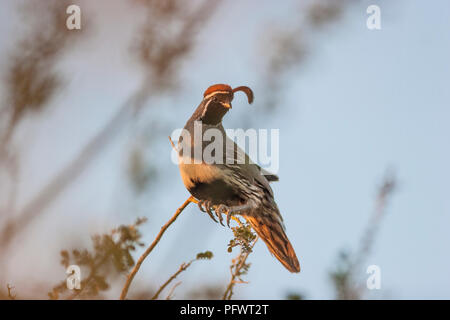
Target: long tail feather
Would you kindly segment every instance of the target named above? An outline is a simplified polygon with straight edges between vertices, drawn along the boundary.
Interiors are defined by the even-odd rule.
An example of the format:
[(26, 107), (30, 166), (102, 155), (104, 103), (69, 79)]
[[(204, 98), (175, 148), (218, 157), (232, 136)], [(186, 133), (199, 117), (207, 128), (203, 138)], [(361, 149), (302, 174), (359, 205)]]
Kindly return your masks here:
[(259, 215), (245, 216), (245, 218), (251, 225), (260, 238), (265, 242), (270, 252), (291, 272), (300, 273), (300, 265), (295, 252), (288, 238), (285, 233), (281, 222), (274, 218), (273, 216), (265, 214)]

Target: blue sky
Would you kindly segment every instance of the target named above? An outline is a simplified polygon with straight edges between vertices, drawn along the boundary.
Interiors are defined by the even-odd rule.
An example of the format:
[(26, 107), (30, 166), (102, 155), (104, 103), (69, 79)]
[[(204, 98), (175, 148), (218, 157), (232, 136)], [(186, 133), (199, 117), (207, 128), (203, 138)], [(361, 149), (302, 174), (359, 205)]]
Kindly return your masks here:
[[(382, 274), (382, 289), (367, 296), (373, 298), (450, 298), (450, 234), (447, 228), (450, 224), (450, 153), (449, 149), (450, 127), (450, 65), (448, 61), (450, 54), (450, 4), (446, 1), (397, 1), (364, 1), (348, 9), (340, 21), (313, 35), (307, 60), (291, 77), (278, 112), (258, 120), (261, 128), (280, 128), (280, 180), (273, 188), (290, 237), (302, 265), (301, 274), (291, 275), (269, 254), (263, 243), (258, 243), (250, 259), (252, 266), (247, 278), (251, 284), (237, 287), (237, 297), (276, 299), (291, 291), (300, 291), (310, 298), (333, 298), (333, 292), (327, 276), (341, 248), (355, 248), (371, 214), (377, 188), (387, 168), (395, 168), (400, 185), (389, 204), (373, 251), (366, 264), (379, 264)], [(228, 3), (221, 8), (219, 19), (213, 19), (208, 26), (215, 30), (213, 38), (206, 30), (200, 34), (198, 46), (184, 65), (181, 75), (182, 85), (177, 96), (153, 101), (159, 107), (145, 113), (145, 117), (161, 119), (168, 131), (152, 152), (163, 155), (157, 185), (138, 201), (129, 200), (125, 177), (126, 154), (136, 139), (137, 125), (118, 138), (50, 209), (39, 225), (51, 229), (54, 233), (35, 231), (24, 240), (23, 252), (31, 252), (36, 241), (50, 249), (28, 257), (18, 251), (11, 262), (21, 265), (8, 271), (14, 277), (25, 279), (32, 277), (31, 266), (23, 261), (33, 261), (32, 267), (45, 279), (54, 277), (56, 269), (64, 275), (58, 264), (58, 249), (70, 245), (74, 235), (87, 234), (106, 230), (120, 223), (129, 223), (137, 216), (148, 215), (150, 220), (144, 230), (146, 243), (150, 242), (159, 228), (188, 195), (179, 177), (178, 169), (170, 161), (170, 147), (165, 138), (172, 130), (183, 125), (200, 101), (203, 90), (212, 83), (225, 82), (235, 86), (256, 84), (259, 76), (259, 47), (256, 39), (263, 37), (262, 29), (294, 24), (295, 1), (280, 7), (266, 0), (255, 8), (253, 0), (236, 5)], [(34, 143), (22, 151), (25, 157), (22, 175), (22, 201), (27, 199), (83, 146), (139, 83), (141, 75), (129, 56), (128, 45), (135, 29), (131, 25), (111, 23), (119, 16), (130, 17), (135, 13), (117, 1), (101, 14), (101, 5), (95, 5), (96, 15), (94, 35), (76, 45), (62, 60), (60, 66), (68, 80), (66, 91), (58, 95), (38, 123), (26, 122), (17, 139), (33, 136)], [(225, 283), (229, 275), (228, 266), (232, 256), (225, 251), (232, 232), (214, 223), (194, 206), (186, 210), (144, 266), (136, 281), (156, 285), (173, 273), (178, 264), (207, 249), (216, 253), (213, 261), (196, 263), (181, 279), (180, 294), (200, 282)], [(258, 110), (258, 94), (256, 90), (255, 106), (247, 107), (240, 99), (225, 120), (224, 126), (231, 127)], [(382, 30), (372, 32), (366, 28), (366, 7), (375, 2), (381, 7)], [(10, 35), (1, 31), (0, 46), (8, 49), (12, 44)], [(3, 30), (10, 30), (18, 21), (11, 18), (0, 19)], [(174, 116), (163, 110), (174, 106), (177, 110)], [(248, 9), (254, 10), (249, 20)], [(1, 7), (13, 7), (2, 2)], [(365, 278), (365, 268), (359, 274)]]

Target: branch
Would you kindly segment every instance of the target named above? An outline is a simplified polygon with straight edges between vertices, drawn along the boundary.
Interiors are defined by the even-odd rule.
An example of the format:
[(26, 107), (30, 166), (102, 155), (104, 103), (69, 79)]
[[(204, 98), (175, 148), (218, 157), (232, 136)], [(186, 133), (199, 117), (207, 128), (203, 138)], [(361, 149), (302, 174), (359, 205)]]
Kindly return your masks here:
[(167, 285), (171, 283), (178, 275), (186, 270), (195, 260), (196, 259), (192, 260), (188, 263), (182, 263), (177, 271), (161, 286), (151, 299), (152, 300), (156, 300), (161, 292), (165, 289)]
[(15, 300), (16, 297), (17, 296), (12, 294), (12, 289), (14, 289), (14, 287), (9, 284), (7, 284), (8, 298), (11, 300)]
[(170, 136), (168, 137), (170, 142), (173, 149), (178, 152), (178, 149), (176, 145), (175, 147), (175, 145)]
[(192, 202), (196, 203), (197, 202), (192, 196), (186, 200), (181, 207), (179, 207), (175, 213), (169, 221), (163, 226), (155, 239), (152, 243), (141, 256), (136, 263), (136, 264), (128, 276), (125, 284), (123, 288), (120, 296), (120, 300), (125, 300), (130, 286), (135, 276), (139, 270), (146, 257), (151, 253), (154, 248), (159, 242), (161, 238), (170, 225), (174, 222), (185, 208)]
[(171, 289), (167, 297), (166, 296), (166, 300), (171, 300), (172, 297), (175, 289), (177, 289), (175, 288), (181, 284), (181, 280), (180, 282), (176, 283)]
[[(156, 300), (161, 292), (166, 288), (168, 284), (174, 280), (179, 274), (183, 272), (188, 268), (189, 268), (191, 264), (195, 261), (197, 261), (203, 259), (210, 259), (213, 257), (213, 253), (209, 251), (207, 251), (202, 253), (198, 253), (195, 259), (193, 259), (187, 263), (182, 263), (177, 271), (164, 283), (154, 295), (151, 299), (152, 300)], [(172, 293), (169, 293), (168, 297), (170, 297)], [(174, 287), (171, 291), (173, 291)]]

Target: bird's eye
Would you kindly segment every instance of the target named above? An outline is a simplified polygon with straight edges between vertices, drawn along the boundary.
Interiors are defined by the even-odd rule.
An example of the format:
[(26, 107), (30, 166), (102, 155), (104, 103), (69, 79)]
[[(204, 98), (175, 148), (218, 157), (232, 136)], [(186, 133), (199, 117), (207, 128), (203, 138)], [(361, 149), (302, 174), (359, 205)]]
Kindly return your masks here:
[(218, 100), (219, 99), (215, 96), (213, 96), (212, 100), (213, 102), (217, 102)]

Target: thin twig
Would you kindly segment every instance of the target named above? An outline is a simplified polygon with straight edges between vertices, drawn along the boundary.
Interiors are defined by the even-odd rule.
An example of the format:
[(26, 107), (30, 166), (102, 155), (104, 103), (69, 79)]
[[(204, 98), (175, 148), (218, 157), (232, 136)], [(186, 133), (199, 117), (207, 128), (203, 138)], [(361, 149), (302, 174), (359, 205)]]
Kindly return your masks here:
[(151, 299), (156, 300), (162, 291), (180, 274), (189, 268), (194, 261), (197, 261), (203, 259), (211, 259), (213, 255), (211, 251), (205, 251), (207, 252), (198, 253), (195, 258), (190, 261), (187, 263), (182, 263), (177, 271), (164, 283), (154, 295)]
[(185, 208), (192, 202), (196, 203), (196, 200), (191, 196), (184, 202), (182, 206), (180, 206), (170, 220), (163, 226), (155, 239), (152, 243), (140, 257), (130, 273), (127, 278), (127, 280), (123, 288), (120, 296), (120, 300), (124, 300), (126, 297), (130, 286), (135, 276), (139, 270), (143, 262), (146, 258), (152, 251), (159, 242), (162, 236), (168, 228), (178, 217)]
[(192, 263), (193, 262), (197, 260), (195, 258), (188, 263), (182, 263), (177, 271), (164, 283), (154, 295), (151, 299), (152, 300), (156, 300), (161, 292), (181, 273), (185, 271)]
[(12, 300), (15, 300), (16, 296), (17, 295), (12, 295), (12, 289), (14, 289), (14, 286), (12, 286), (9, 284), (7, 284), (8, 298)]
[(181, 281), (180, 281), (176, 283), (171, 289), (169, 293), (166, 298), (166, 300), (170, 300), (172, 298), (174, 291), (176, 288), (177, 287), (181, 284)]
[(396, 188), (397, 183), (395, 176), (392, 172), (388, 171), (378, 191), (374, 210), (367, 225), (360, 241), (358, 242), (359, 246), (355, 253), (350, 256), (341, 256), (342, 262), (342, 266), (337, 268), (331, 275), (333, 280), (337, 296), (337, 299), (346, 300), (358, 300), (362, 298), (365, 291), (366, 285), (366, 281), (360, 281), (359, 273), (362, 268), (365, 261), (372, 251), (381, 222), (386, 213), (386, 208), (387, 202)]
[[(359, 243), (360, 245), (349, 268), (349, 273), (351, 277), (354, 277), (357, 272), (361, 267), (371, 252), (374, 245), (377, 233), (380, 227), (381, 221), (385, 215), (387, 202), (394, 192), (397, 185), (395, 174), (387, 170), (382, 184), (379, 188), (375, 204), (375, 208), (361, 240)], [(356, 293), (356, 297), (361, 297), (363, 288), (365, 287), (366, 283), (358, 284), (354, 290)]]
[(178, 152), (177, 145), (176, 147), (170, 136), (168, 136), (168, 137), (173, 149)]

